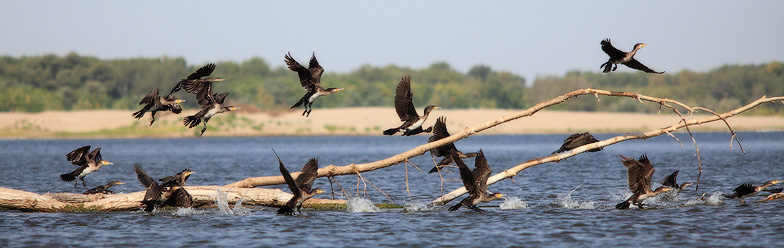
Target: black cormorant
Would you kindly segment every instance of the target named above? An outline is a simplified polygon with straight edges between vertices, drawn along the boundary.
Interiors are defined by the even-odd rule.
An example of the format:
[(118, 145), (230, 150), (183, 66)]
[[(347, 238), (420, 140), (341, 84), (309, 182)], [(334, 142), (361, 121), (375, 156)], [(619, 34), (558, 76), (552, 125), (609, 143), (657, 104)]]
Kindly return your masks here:
[(725, 195), (725, 197), (730, 198), (744, 198), (748, 197), (753, 196), (766, 189), (768, 187), (782, 182), (778, 180), (771, 180), (760, 186), (754, 186), (751, 184), (743, 184), (734, 189), (734, 194), (730, 195)]
[(225, 80), (221, 78), (216, 78), (208, 77), (214, 70), (216, 66), (213, 62), (200, 68), (195, 72), (191, 74), (185, 79), (180, 80), (171, 91), (169, 94), (170, 95), (178, 91), (184, 87), (188, 93), (196, 94), (204, 87), (211, 86), (213, 82), (219, 82)]
[[(186, 127), (191, 128), (199, 125), (203, 119), (204, 126), (199, 135), (203, 135), (207, 128), (207, 123), (214, 115), (225, 112), (239, 109), (238, 107), (228, 106), (223, 106), (226, 96), (230, 94), (227, 92), (213, 95), (209, 94), (210, 87), (205, 87), (197, 96), (197, 100), (201, 106), (201, 111), (200, 111), (194, 115), (185, 117), (183, 123)], [(202, 92), (207, 91), (207, 94)]]
[[(596, 139), (589, 133), (585, 132), (583, 133), (578, 133), (570, 135), (567, 139), (564, 140), (562, 146), (556, 151), (551, 154), (559, 153), (571, 150), (578, 147), (600, 141)], [(600, 146), (599, 148), (589, 150), (586, 152), (597, 152), (603, 150)]]
[[(456, 149), (454, 143), (450, 143), (431, 150), (430, 149), (431, 154), (437, 157), (445, 157), (431, 169), (428, 173), (433, 173), (437, 172), (442, 168), (447, 165), (455, 162), (451, 155), (451, 151), (454, 150), (458, 155), (462, 159), (475, 157), (479, 154), (474, 152), (468, 153), (464, 153)], [(428, 142), (433, 142), (450, 136), (446, 126), (446, 117), (439, 117), (433, 127), (433, 135), (429, 138)]]
[(643, 155), (637, 160), (619, 155), (622, 159), (621, 161), (625, 167), (627, 167), (628, 182), (629, 188), (632, 192), (634, 194), (625, 201), (620, 203), (615, 206), (616, 209), (627, 209), (633, 204), (638, 206), (639, 208), (643, 208), (643, 200), (671, 190), (667, 187), (661, 187), (656, 189), (655, 191), (651, 189), (651, 182), (652, 176), (655, 171), (653, 166), (648, 159), (646, 155)]
[(147, 94), (139, 103), (139, 105), (145, 105), (142, 109), (138, 111), (133, 113), (133, 117), (137, 119), (142, 118), (146, 111), (151, 111), (151, 118), (150, 127), (155, 121), (155, 115), (157, 111), (170, 111), (175, 114), (178, 114), (182, 112), (182, 107), (178, 104), (186, 101), (181, 99), (177, 99), (172, 95), (167, 95), (163, 97), (159, 96), (157, 89)]
[[(193, 204), (192, 196), (178, 183), (174, 183), (167, 188), (161, 186), (151, 177), (144, 171), (140, 164), (135, 164), (134, 167), (138, 179), (146, 189), (145, 195), (141, 203), (145, 205), (145, 211), (148, 212), (152, 211), (157, 206), (191, 207)], [(169, 180), (175, 182), (179, 182), (179, 180)], [(188, 171), (187, 174), (191, 174), (193, 172)]]
[(603, 51), (610, 56), (609, 60), (600, 66), (600, 68), (604, 68), (602, 73), (607, 73), (611, 71), (615, 71), (617, 68), (617, 64), (623, 64), (631, 68), (643, 71), (647, 73), (654, 73), (661, 74), (665, 72), (657, 72), (647, 67), (638, 61), (633, 57), (639, 49), (647, 45), (643, 43), (637, 43), (632, 51), (627, 53), (619, 50), (612, 46), (610, 39), (606, 39), (601, 42), (601, 46)]
[(487, 180), (492, 172), (482, 151), (480, 149), (475, 161), (475, 168), (472, 172), (462, 160), (457, 153), (453, 150), (451, 154), (459, 169), (462, 181), (469, 195), (459, 203), (449, 208), (448, 211), (454, 211), (463, 206), (481, 213), (482, 210), (477, 207), (478, 204), (491, 201), (498, 198), (506, 196), (505, 194), (497, 193), (490, 195), (487, 194)]
[(295, 181), (276, 153), (275, 154), (279, 161), (279, 169), (291, 191), (292, 191), (293, 197), (283, 206), (277, 211), (278, 214), (293, 215), (295, 210), (301, 214), (300, 210), (304, 201), (314, 196), (315, 195), (324, 192), (319, 188), (310, 190), (314, 181), (317, 176), (318, 162), (316, 158), (311, 158), (302, 168), (301, 173)]
[(318, 97), (329, 95), (342, 90), (342, 88), (330, 88), (324, 89), (321, 85), (320, 80), (324, 70), (319, 64), (315, 56), (315, 52), (312, 56), (307, 69), (291, 57), (290, 52), (284, 56), (286, 64), (290, 70), (297, 72), (299, 77), (302, 88), (307, 92), (298, 102), (290, 107), (293, 109), (303, 105), (306, 108), (302, 115), (308, 117), (312, 109), (312, 104)]
[(66, 157), (72, 164), (78, 166), (78, 168), (72, 172), (60, 175), (61, 180), (69, 182), (74, 181), (74, 188), (77, 184), (76, 178), (82, 181), (83, 187), (86, 188), (86, 183), (84, 179), (85, 176), (91, 173), (96, 172), (104, 165), (110, 165), (114, 163), (102, 159), (100, 152), (101, 148), (97, 148), (90, 152), (89, 151), (91, 146), (87, 145), (79, 148), (67, 154)]
[(679, 193), (689, 186), (693, 184), (691, 183), (684, 183), (679, 185), (676, 180), (679, 170), (676, 170), (671, 174), (666, 177), (662, 182), (662, 186), (669, 187), (675, 189)]
[(112, 181), (108, 183), (107, 184), (95, 187), (84, 192), (83, 194), (96, 194), (100, 193), (105, 194), (113, 194), (114, 192), (108, 189), (113, 186), (124, 184), (124, 182), (118, 181)]
[(395, 108), (400, 120), (404, 122), (403, 124), (396, 128), (388, 129), (382, 132), (385, 135), (392, 135), (398, 132), (403, 132), (403, 136), (415, 135), (424, 132), (432, 132), (432, 127), (425, 129), (421, 128), (432, 110), (440, 108), (441, 107), (430, 105), (424, 109), (424, 114), (420, 117), (417, 113), (412, 100), (412, 95), (410, 83), (410, 76), (404, 76), (399, 83), (396, 89), (395, 99)]

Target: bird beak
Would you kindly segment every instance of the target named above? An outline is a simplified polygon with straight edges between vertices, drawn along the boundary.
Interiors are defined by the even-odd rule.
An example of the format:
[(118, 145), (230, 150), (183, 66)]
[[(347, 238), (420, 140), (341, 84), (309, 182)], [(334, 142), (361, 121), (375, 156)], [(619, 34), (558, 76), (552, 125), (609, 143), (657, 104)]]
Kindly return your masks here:
[(196, 172), (188, 171), (184, 173), (186, 174), (184, 175), (188, 176)]
[(242, 109), (239, 107), (231, 107), (230, 110), (232, 111)]
[(107, 161), (103, 160), (101, 161), (102, 165), (111, 165), (114, 163)]
[(125, 184), (124, 182), (117, 182), (118, 185)]
[(647, 46), (648, 45), (644, 43), (640, 46), (643, 47)]
[(324, 191), (320, 189), (317, 189), (316, 192), (317, 194), (324, 193)]
[(216, 78), (215, 81), (218, 82), (224, 81), (226, 79), (220, 78)]
[(442, 107), (436, 106), (435, 105), (434, 109), (440, 109)]
[(663, 192), (666, 192), (671, 190), (671, 188), (663, 188)]
[(186, 101), (182, 99), (181, 99), (177, 99), (176, 98), (175, 103), (181, 103)]

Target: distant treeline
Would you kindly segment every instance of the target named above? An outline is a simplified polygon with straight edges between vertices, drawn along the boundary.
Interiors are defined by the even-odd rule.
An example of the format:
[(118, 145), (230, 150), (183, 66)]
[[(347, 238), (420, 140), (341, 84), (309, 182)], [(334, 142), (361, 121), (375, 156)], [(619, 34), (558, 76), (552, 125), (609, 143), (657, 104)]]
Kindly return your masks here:
[[(512, 73), (495, 71), (484, 65), (476, 65), (464, 74), (452, 69), (447, 63), (439, 62), (421, 70), (394, 66), (379, 67), (363, 66), (348, 73), (332, 73), (328, 65), (324, 65), (326, 72), (322, 79), (323, 86), (346, 88), (335, 96), (318, 99), (315, 107), (392, 106), (395, 87), (403, 75), (411, 75), (415, 103), (418, 107), (433, 104), (448, 108), (524, 108), (570, 91), (587, 87), (617, 91), (632, 91), (654, 96), (676, 99), (688, 104), (706, 107), (719, 111), (730, 110), (764, 95), (777, 96), (784, 95), (784, 65), (778, 61), (762, 65), (728, 65), (703, 73), (684, 71), (659, 75), (636, 72), (616, 72), (605, 74), (598, 72), (569, 72), (562, 76), (537, 77), (531, 85), (527, 85), (525, 79)], [(160, 89), (162, 95), (167, 93), (177, 82), (203, 65), (188, 66), (184, 58), (137, 58), (104, 60), (72, 53), (63, 57), (54, 55), (15, 58), (6, 56), (0, 59), (0, 111), (36, 112), (47, 110), (116, 109), (136, 109), (141, 98), (151, 90)], [(231, 92), (226, 101), (246, 109), (277, 109), (289, 107), (304, 94), (296, 73), (283, 67), (271, 68), (263, 58), (253, 58), (242, 62), (217, 62), (217, 67), (212, 76), (227, 79), (213, 86), (213, 92)], [(583, 97), (576, 101), (570, 101), (555, 108), (563, 110), (598, 111), (653, 112), (658, 110), (657, 106), (626, 99), (604, 97), (599, 101), (592, 97)], [(780, 106), (763, 106), (754, 111), (759, 114), (771, 114), (784, 112)], [(197, 107), (194, 98), (181, 91), (178, 96), (187, 100), (186, 107)], [(298, 62), (306, 64), (310, 57), (300, 56)]]

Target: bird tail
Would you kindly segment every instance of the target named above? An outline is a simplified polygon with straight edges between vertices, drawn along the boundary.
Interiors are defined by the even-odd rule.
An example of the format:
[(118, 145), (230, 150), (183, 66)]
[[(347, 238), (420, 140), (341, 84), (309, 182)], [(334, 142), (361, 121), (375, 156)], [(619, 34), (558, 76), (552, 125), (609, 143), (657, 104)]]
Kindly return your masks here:
[(286, 206), (282, 206), (284, 207), (279, 208), (277, 212), (277, 214), (292, 215), (294, 215), (294, 209), (290, 207)]
[(608, 73), (610, 72), (612, 67), (612, 63), (609, 61), (607, 62), (606, 62), (600, 66), (600, 68), (604, 68), (603, 71), (603, 73)]
[(434, 173), (438, 172), (439, 168), (437, 167), (438, 166), (434, 167), (429, 171), (427, 172), (430, 173)]
[(184, 118), (183, 122), (184, 126), (189, 127), (187, 128), (192, 128), (199, 125), (201, 121), (200, 120), (200, 119), (195, 116), (188, 116)]
[(301, 106), (305, 103), (306, 99), (303, 97), (304, 98), (300, 99), (297, 103), (290, 107), (290, 109), (293, 109)]
[(71, 173), (64, 173), (66, 174), (61, 174), (60, 177), (61, 180), (68, 182), (74, 181), (76, 178), (76, 176)]
[(145, 113), (148, 109), (146, 106), (145, 107), (138, 111), (133, 113), (133, 117), (137, 119), (139, 119), (143, 117)]
[(384, 131), (383, 132), (384, 135), (392, 135), (398, 132), (398, 129), (396, 128), (391, 128), (389, 129), (388, 129)]
[(622, 202), (616, 205), (615, 208), (618, 209), (628, 209), (630, 207), (630, 203), (627, 199), (627, 201)]
[(566, 151), (566, 149), (562, 148), (560, 148), (560, 149), (551, 153), (551, 155), (554, 154), (560, 153)]
[(463, 204), (458, 204), (454, 205), (448, 208), (450, 209), (447, 210), (451, 211), (454, 211), (459, 209), (462, 205)]

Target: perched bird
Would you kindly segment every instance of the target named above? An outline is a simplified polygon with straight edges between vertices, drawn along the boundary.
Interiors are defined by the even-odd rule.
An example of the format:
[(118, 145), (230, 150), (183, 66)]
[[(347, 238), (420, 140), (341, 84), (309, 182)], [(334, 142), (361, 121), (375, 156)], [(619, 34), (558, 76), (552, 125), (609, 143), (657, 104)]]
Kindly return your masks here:
[(601, 65), (600, 68), (604, 68), (602, 73), (607, 73), (611, 71), (615, 71), (617, 68), (617, 64), (623, 64), (631, 68), (643, 71), (647, 73), (654, 73), (661, 74), (665, 72), (657, 72), (647, 67), (635, 59), (634, 60), (634, 56), (639, 49), (647, 45), (643, 43), (636, 43), (632, 51), (627, 53), (619, 50), (612, 46), (610, 39), (606, 39), (601, 41), (601, 45), (602, 49), (606, 54), (610, 56), (609, 60)]
[[(456, 149), (454, 143), (450, 143), (431, 150), (430, 149), (431, 154), (437, 157), (445, 157), (431, 169), (428, 173), (433, 173), (437, 172), (442, 168), (447, 165), (455, 162), (451, 155), (451, 151), (455, 151), (461, 159), (476, 157), (479, 153), (464, 153)], [(446, 117), (439, 117), (433, 127), (433, 135), (429, 138), (428, 142), (433, 142), (450, 136), (446, 126)]]
[(662, 182), (662, 186), (667, 187), (669, 187), (675, 189), (679, 193), (689, 186), (693, 184), (691, 183), (684, 183), (680, 185), (676, 183), (676, 178), (680, 170), (676, 170), (671, 174), (666, 177)]
[(497, 193), (490, 195), (487, 194), (487, 180), (492, 172), (481, 149), (475, 160), (475, 168), (472, 172), (462, 160), (457, 153), (453, 150), (451, 154), (459, 169), (461, 178), (465, 187), (469, 194), (469, 196), (465, 198), (459, 203), (449, 208), (448, 211), (454, 211), (463, 206), (481, 213), (482, 210), (477, 207), (478, 204), (491, 201), (498, 198), (506, 196), (505, 194)]
[(780, 180), (771, 180), (760, 186), (754, 186), (751, 184), (743, 184), (734, 189), (734, 194), (730, 195), (725, 195), (726, 198), (738, 198), (740, 199), (756, 195), (760, 192), (764, 190), (768, 187), (777, 184), (781, 182)]
[[(570, 135), (567, 139), (564, 140), (562, 146), (558, 150), (553, 152), (552, 154), (560, 153), (563, 152), (568, 151), (581, 146), (597, 142), (600, 140), (595, 139), (589, 132), (585, 132), (583, 133), (578, 133)], [(602, 150), (602, 147), (592, 149), (586, 152), (597, 152)]]
[(383, 131), (383, 135), (392, 135), (398, 132), (403, 132), (403, 136), (415, 135), (424, 132), (428, 133), (432, 131), (432, 127), (425, 129), (421, 128), (432, 110), (441, 108), (433, 105), (427, 106), (424, 110), (424, 114), (420, 117), (417, 113), (412, 101), (413, 96), (411, 91), (410, 80), (411, 80), (410, 76), (404, 76), (399, 83), (396, 89), (395, 99), (395, 108), (400, 120), (404, 122), (401, 126)]
[(275, 154), (279, 161), (279, 169), (291, 191), (292, 191), (293, 197), (283, 206), (277, 211), (278, 214), (293, 215), (295, 210), (301, 214), (300, 210), (304, 201), (314, 196), (324, 192), (319, 188), (313, 189), (311, 190), (312, 185), (317, 175), (318, 166), (318, 162), (316, 158), (311, 158), (302, 168), (301, 173), (295, 181), (276, 153)]
[(638, 206), (639, 208), (643, 208), (643, 200), (671, 190), (667, 187), (661, 187), (651, 191), (651, 182), (652, 176), (655, 170), (653, 166), (648, 159), (647, 155), (643, 155), (637, 160), (619, 155), (622, 159), (621, 161), (625, 167), (627, 167), (628, 182), (629, 188), (632, 192), (634, 194), (625, 201), (620, 203), (615, 206), (616, 209), (627, 209), (633, 204)]
[(140, 164), (135, 164), (134, 167), (138, 179), (146, 189), (145, 195), (142, 201), (142, 203), (145, 207), (144, 211), (149, 212), (153, 211), (156, 206), (192, 207), (193, 203), (192, 196), (184, 189), (182, 185), (174, 184), (167, 188), (161, 186), (151, 177), (145, 172)]
[(202, 90), (203, 87), (211, 86), (213, 82), (219, 82), (225, 80), (221, 78), (216, 78), (208, 77), (214, 70), (216, 66), (213, 62), (200, 68), (195, 72), (191, 74), (186, 78), (179, 81), (171, 91), (169, 94), (170, 95), (184, 88), (189, 93), (195, 94)]
[(118, 181), (112, 181), (108, 183), (107, 184), (95, 187), (84, 192), (83, 194), (99, 194), (97, 193), (106, 194), (113, 194), (114, 192), (108, 189), (113, 186), (124, 184), (124, 182)]
[(181, 99), (176, 99), (172, 94), (162, 97), (158, 95), (158, 89), (157, 89), (147, 94), (139, 103), (139, 105), (145, 105), (142, 109), (138, 111), (133, 113), (133, 117), (137, 119), (142, 118), (144, 114), (150, 110), (152, 119), (149, 125), (151, 126), (155, 121), (155, 115), (157, 111), (170, 111), (175, 114), (178, 114), (182, 112), (182, 107), (178, 104), (186, 101)]
[(291, 57), (290, 52), (284, 56), (286, 64), (290, 70), (297, 72), (299, 77), (302, 88), (307, 92), (298, 102), (290, 107), (293, 109), (303, 105), (306, 108), (302, 115), (308, 117), (312, 109), (312, 105), (315, 100), (322, 96), (329, 95), (344, 89), (342, 88), (330, 88), (324, 89), (321, 85), (320, 80), (324, 70), (319, 64), (315, 56), (315, 52), (312, 56), (307, 69)]
[(78, 166), (78, 168), (72, 172), (60, 175), (60, 179), (67, 182), (74, 181), (74, 186), (75, 188), (77, 183), (76, 178), (82, 181), (83, 187), (86, 188), (86, 184), (84, 177), (91, 173), (96, 172), (104, 165), (110, 165), (114, 163), (102, 159), (100, 152), (101, 148), (97, 148), (90, 152), (90, 145), (79, 148), (67, 154), (66, 157), (72, 164)]
[[(191, 128), (199, 125), (203, 119), (204, 126), (199, 135), (203, 135), (207, 128), (207, 123), (214, 115), (229, 111), (233, 111), (239, 109), (238, 107), (228, 106), (223, 106), (226, 96), (230, 94), (227, 92), (219, 94), (210, 95), (209, 92), (206, 94), (200, 92), (197, 96), (197, 100), (201, 106), (201, 111), (200, 111), (194, 115), (188, 116), (184, 118), (183, 123), (186, 127)], [(202, 91), (209, 91), (209, 87), (205, 87)]]

